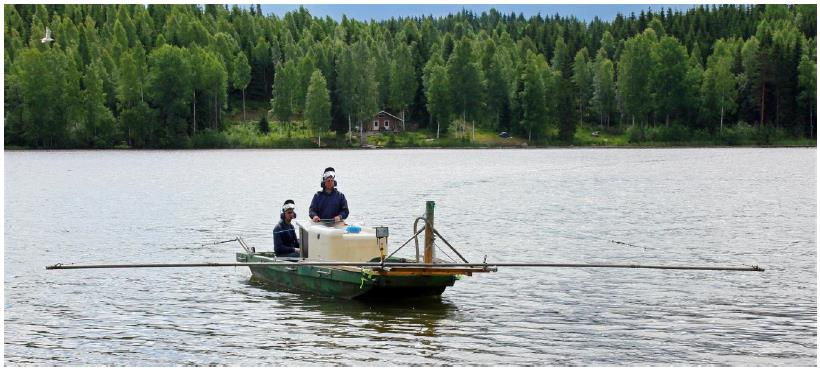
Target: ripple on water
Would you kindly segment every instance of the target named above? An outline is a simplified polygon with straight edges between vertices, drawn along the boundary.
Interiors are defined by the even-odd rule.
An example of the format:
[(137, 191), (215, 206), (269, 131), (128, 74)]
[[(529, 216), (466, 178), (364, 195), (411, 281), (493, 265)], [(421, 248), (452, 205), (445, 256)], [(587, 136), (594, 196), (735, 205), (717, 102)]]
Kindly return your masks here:
[[(519, 262), (762, 265), (766, 273), (506, 268), (461, 279), (438, 300), (372, 304), (278, 291), (252, 282), (247, 268), (44, 271), (43, 266), (59, 262), (113, 263), (230, 261), (239, 246), (213, 243), (240, 235), (259, 250), (271, 250), (270, 231), (277, 220), (276, 203), (293, 198), (304, 215), (317, 182), (312, 168), (326, 168), (327, 156), (308, 151), (5, 152), (4, 364), (11, 366), (713, 366), (816, 366), (816, 203), (816, 149), (729, 149), (461, 151), (457, 150), (398, 150), (386, 152), (335, 151), (333, 157), (352, 210), (351, 223), (390, 225), (392, 247), (412, 235), (412, 220), (423, 213), (425, 199), (436, 200), (436, 227), (470, 260)], [(412, 244), (399, 254), (413, 255)]]

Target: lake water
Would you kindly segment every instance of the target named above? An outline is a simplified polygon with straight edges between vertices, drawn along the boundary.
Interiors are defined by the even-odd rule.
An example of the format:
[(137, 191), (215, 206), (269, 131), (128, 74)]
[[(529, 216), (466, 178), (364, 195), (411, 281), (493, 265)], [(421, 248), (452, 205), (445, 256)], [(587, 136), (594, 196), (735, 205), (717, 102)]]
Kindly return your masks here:
[[(350, 150), (80, 151), (4, 152), (4, 365), (72, 366), (95, 365), (124, 366), (418, 366), (817, 366), (817, 149), (704, 149)], [(373, 304), (278, 291), (251, 283), (248, 268), (208, 268), (45, 271), (45, 266), (56, 263), (233, 262), (237, 243), (213, 244), (240, 235), (259, 250), (272, 250), (271, 232), (284, 199), (293, 198), (302, 219), (326, 166), (337, 168), (339, 189), (346, 194), (351, 210), (350, 223), (390, 226), (390, 246), (396, 248), (412, 234), (412, 221), (424, 212), (425, 200), (436, 200), (436, 227), (469, 261), (522, 262), (762, 266), (766, 272), (743, 272), (554, 268), (499, 268), (498, 272), (463, 278), (436, 300), (386, 304)], [(408, 246), (399, 255), (415, 255)]]

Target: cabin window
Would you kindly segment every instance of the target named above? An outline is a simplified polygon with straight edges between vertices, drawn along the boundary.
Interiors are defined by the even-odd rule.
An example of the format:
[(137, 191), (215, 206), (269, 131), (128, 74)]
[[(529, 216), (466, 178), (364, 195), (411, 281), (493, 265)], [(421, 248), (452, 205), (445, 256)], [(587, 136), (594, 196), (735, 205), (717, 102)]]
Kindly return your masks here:
[(373, 129), (378, 129), (378, 121), (374, 121), (373, 124)]
[(390, 125), (389, 121), (384, 121), (385, 128), (389, 128), (390, 126)]

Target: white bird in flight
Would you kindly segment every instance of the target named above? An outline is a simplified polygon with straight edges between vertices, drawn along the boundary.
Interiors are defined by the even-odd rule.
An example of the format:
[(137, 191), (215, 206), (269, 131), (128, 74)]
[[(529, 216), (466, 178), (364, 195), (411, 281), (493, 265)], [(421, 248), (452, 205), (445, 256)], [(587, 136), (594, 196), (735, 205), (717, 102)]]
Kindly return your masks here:
[(51, 32), (49, 28), (47, 26), (46, 28), (46, 32), (45, 37), (41, 39), (41, 43), (46, 43), (54, 41), (52, 37), (51, 36)]

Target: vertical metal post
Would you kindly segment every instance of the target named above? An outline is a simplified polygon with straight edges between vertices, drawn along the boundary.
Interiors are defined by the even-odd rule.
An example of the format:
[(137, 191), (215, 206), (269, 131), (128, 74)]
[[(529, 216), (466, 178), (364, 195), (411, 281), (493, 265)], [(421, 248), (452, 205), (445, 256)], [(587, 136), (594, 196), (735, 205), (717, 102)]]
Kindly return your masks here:
[(433, 235), (434, 215), (435, 201), (426, 201), (426, 219), (425, 236), (424, 259), (424, 263), (432, 263), (434, 255), (433, 242)]
[(383, 265), (385, 261), (385, 257), (383, 243), (383, 238), (377, 238), (377, 241), (380, 252), (380, 261)]

